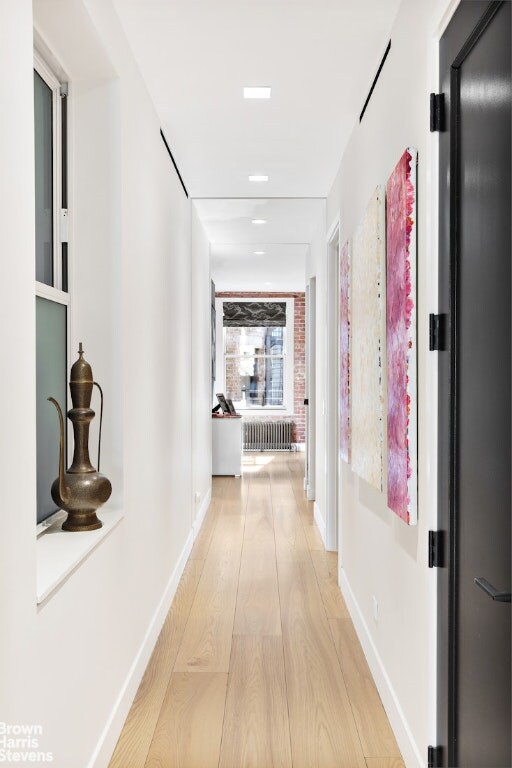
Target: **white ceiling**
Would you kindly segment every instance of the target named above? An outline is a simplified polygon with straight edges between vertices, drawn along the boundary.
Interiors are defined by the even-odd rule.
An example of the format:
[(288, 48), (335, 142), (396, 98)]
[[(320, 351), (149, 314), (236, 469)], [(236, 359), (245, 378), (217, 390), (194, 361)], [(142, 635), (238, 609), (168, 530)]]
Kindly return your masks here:
[[(323, 199), (262, 199), (201, 199), (194, 202), (211, 243), (288, 243), (307, 244), (311, 241), (319, 224), (319, 217), (324, 213), (325, 203)], [(252, 219), (265, 219), (267, 224), (259, 225), (251, 224)]]
[[(238, 199), (234, 200), (216, 199), (201, 199), (194, 202), (211, 244), (211, 263), (212, 277), (218, 291), (300, 291), (305, 289), (305, 261), (308, 245), (314, 237), (315, 231), (325, 218), (325, 201), (317, 199)], [(255, 218), (266, 219), (266, 224), (257, 226), (250, 222)], [(255, 251), (265, 251), (256, 256)]]
[(272, 245), (264, 247), (265, 255), (254, 255), (254, 247), (234, 244), (223, 244), (219, 246), (212, 245), (211, 254), (211, 273), (217, 291), (304, 291), (305, 283), (305, 261), (308, 245)]
[[(385, 47), (400, 0), (113, 0), (159, 115), (170, 146), (191, 197), (241, 197), (257, 195), (287, 197), (326, 197), (336, 173), (344, 147), (365, 100)], [(272, 97), (269, 101), (243, 100), (241, 91), (245, 85), (271, 85)], [(248, 182), (248, 174), (269, 174), (269, 183), (257, 186)]]
[[(121, 22), (161, 120), (161, 124), (174, 157), (212, 243), (212, 274), (219, 290), (300, 290), (304, 288), (306, 247), (325, 212), (325, 202), (352, 128), (357, 120), (384, 51), (400, 0), (114, 0)], [(243, 100), (243, 86), (271, 86), (271, 100)], [(248, 174), (268, 174), (270, 182), (258, 185), (248, 181)], [(250, 224), (250, 218), (267, 218), (267, 224), (261, 227)], [(255, 250), (266, 250), (265, 256), (254, 257)]]

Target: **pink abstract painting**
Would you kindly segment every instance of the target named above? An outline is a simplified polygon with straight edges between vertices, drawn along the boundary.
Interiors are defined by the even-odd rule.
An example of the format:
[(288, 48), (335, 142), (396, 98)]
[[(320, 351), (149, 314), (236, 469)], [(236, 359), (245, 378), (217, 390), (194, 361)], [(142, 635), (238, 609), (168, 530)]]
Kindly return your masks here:
[(398, 162), (387, 183), (387, 209), (386, 213), (387, 267), (386, 315), (387, 331), (387, 397), (388, 401), (387, 424), (388, 454), (387, 498), (389, 508), (408, 524), (417, 524), (417, 384), (416, 369), (417, 365), (416, 338), (416, 182), (417, 150), (408, 147)]
[(340, 273), (339, 278), (340, 302), (339, 306), (340, 310), (340, 347), (339, 362), (340, 366), (339, 377), (339, 384), (340, 390), (339, 397), (340, 449), (340, 458), (346, 462), (350, 462), (350, 370), (350, 249), (348, 240), (340, 251)]

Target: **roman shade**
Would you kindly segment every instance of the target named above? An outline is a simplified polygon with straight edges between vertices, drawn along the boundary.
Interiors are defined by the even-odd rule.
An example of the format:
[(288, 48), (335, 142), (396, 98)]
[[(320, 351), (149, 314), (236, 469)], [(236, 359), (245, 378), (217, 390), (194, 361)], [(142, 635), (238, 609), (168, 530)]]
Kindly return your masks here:
[(286, 327), (286, 302), (223, 302), (223, 327)]

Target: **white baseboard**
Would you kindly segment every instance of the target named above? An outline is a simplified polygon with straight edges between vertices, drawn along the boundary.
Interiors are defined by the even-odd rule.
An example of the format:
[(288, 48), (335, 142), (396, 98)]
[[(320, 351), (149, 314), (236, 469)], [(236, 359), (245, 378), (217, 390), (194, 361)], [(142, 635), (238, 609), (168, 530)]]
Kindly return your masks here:
[(405, 764), (407, 768), (425, 768), (425, 755), (423, 758), (414, 738), (398, 698), (370, 632), (367, 624), (343, 568), (339, 567), (338, 580), (356, 631), (387, 715), (394, 733)]
[(320, 532), (321, 537), (325, 548), (326, 544), (326, 523), (318, 505), (315, 500), (313, 507), (314, 513), (314, 519), (317, 526)]
[(198, 510), (193, 526), (193, 536), (194, 542), (197, 537), (204, 521), (205, 516), (211, 502), (211, 498), (212, 490), (210, 486)]
[(305, 452), (306, 448), (306, 447), (305, 443), (293, 443), (293, 449), (294, 451)]
[(192, 548), (194, 538), (199, 529), (200, 525), (195, 532), (192, 528), (188, 536), (178, 561), (168, 582), (161, 599), (152, 617), (140, 647), (130, 668), (123, 685), (88, 765), (87, 768), (107, 768), (133, 701), (154, 648), (164, 622), (173, 600), (181, 577)]
[(316, 497), (315, 491), (313, 486), (309, 485), (308, 485), (306, 489), (306, 493), (308, 501), (314, 501)]

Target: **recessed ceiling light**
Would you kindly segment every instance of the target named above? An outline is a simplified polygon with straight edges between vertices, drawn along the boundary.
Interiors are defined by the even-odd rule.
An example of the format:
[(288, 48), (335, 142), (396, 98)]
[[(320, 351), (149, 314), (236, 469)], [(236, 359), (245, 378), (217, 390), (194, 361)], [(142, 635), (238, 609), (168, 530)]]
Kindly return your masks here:
[(264, 219), (252, 219), (252, 224), (259, 225), (261, 225), (266, 224), (266, 220)]
[(270, 282), (265, 282), (264, 285), (269, 286), (270, 286), (274, 283)]
[(248, 179), (249, 179), (250, 182), (268, 182), (270, 176), (266, 175), (249, 175)]
[(254, 255), (265, 255), (266, 252), (261, 250), (259, 250), (254, 252)]
[(271, 99), (271, 87), (257, 86), (259, 87), (243, 87), (243, 97), (246, 99)]

